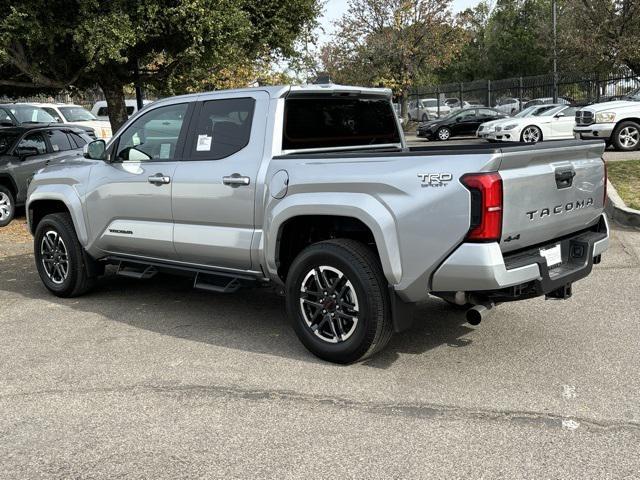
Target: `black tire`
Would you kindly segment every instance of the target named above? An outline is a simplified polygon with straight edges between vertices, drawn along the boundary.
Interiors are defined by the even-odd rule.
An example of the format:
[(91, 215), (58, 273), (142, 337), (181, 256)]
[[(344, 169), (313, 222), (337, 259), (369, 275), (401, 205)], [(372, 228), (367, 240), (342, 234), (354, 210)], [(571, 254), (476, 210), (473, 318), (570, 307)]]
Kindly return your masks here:
[[(80, 296), (92, 288), (95, 282), (95, 278), (89, 276), (86, 261), (91, 261), (86, 259), (82, 247), (79, 242), (70, 215), (66, 213), (47, 214), (38, 224), (34, 236), (34, 253), (37, 270), (43, 283), (48, 290), (56, 296), (66, 298)], [(47, 271), (46, 263), (51, 263), (52, 256), (43, 252), (43, 245), (45, 234), (50, 238), (60, 238), (66, 254), (58, 256), (58, 260), (67, 257), (66, 276), (55, 274), (57, 278), (50, 275)]]
[(631, 121), (626, 121), (620, 123), (614, 130), (611, 138), (611, 142), (617, 151), (632, 151), (640, 149), (640, 126), (638, 123)]
[[(370, 357), (385, 347), (391, 337), (393, 332), (387, 283), (378, 258), (366, 245), (351, 239), (336, 239), (316, 243), (304, 249), (294, 260), (289, 271), (286, 284), (286, 300), (288, 315), (299, 339), (311, 353), (324, 360), (342, 364), (352, 363)], [(305, 308), (302, 304), (301, 298), (317, 299), (301, 292), (310, 274), (321, 266), (329, 267), (342, 273), (356, 294), (355, 303), (357, 307), (357, 323), (351, 323), (352, 330), (347, 338), (331, 343), (323, 337), (322, 326), (329, 324), (334, 333), (338, 332), (333, 319), (329, 317), (332, 308), (324, 302), (331, 299), (318, 299), (318, 305), (327, 306), (326, 315), (321, 313), (315, 330), (307, 322)], [(340, 296), (333, 304), (333, 311), (343, 305)], [(349, 323), (339, 326), (342, 333), (350, 327)], [(314, 282), (315, 278), (307, 281)]]
[(3, 227), (9, 224), (13, 219), (15, 215), (15, 207), (16, 209), (14, 194), (6, 187), (0, 184), (0, 227)]
[(422, 115), (422, 122), (427, 122), (429, 119), (428, 115), (426, 113)]
[(442, 127), (437, 131), (436, 135), (437, 139), (443, 141), (449, 140), (451, 137), (452, 133), (450, 129), (446, 127)]
[(520, 141), (526, 143), (530, 143), (535, 144), (543, 141), (543, 136), (542, 132), (540, 128), (534, 125), (527, 125), (522, 131)]

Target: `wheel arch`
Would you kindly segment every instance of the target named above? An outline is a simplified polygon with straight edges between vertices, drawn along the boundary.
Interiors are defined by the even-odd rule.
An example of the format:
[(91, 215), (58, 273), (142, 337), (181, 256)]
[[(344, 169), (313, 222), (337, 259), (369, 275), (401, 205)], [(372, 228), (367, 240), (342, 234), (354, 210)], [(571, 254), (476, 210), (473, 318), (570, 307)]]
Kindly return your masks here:
[[(268, 225), (265, 247), (265, 260), (270, 276), (281, 281), (286, 280), (287, 265), (302, 248), (311, 243), (337, 237), (331, 235), (338, 235), (342, 238), (352, 238), (370, 244), (379, 258), (386, 278), (390, 285), (399, 283), (402, 276), (402, 272), (396, 226), (393, 216), (382, 204), (369, 195), (363, 194), (346, 193), (338, 195), (326, 193), (304, 195), (304, 199), (294, 195), (279, 203), (268, 216)], [(298, 234), (298, 240), (292, 240), (289, 236), (293, 233)], [(306, 234), (308, 242), (302, 241)]]
[(12, 176), (5, 173), (0, 173), (0, 185), (4, 186), (10, 190), (16, 201), (17, 201), (18, 188)]
[(84, 247), (88, 240), (88, 233), (82, 212), (82, 208), (80, 200), (75, 191), (68, 186), (63, 187), (64, 192), (56, 191), (36, 190), (29, 196), (26, 210), (29, 229), (33, 235), (39, 222), (47, 214), (65, 212), (70, 214), (78, 239)]

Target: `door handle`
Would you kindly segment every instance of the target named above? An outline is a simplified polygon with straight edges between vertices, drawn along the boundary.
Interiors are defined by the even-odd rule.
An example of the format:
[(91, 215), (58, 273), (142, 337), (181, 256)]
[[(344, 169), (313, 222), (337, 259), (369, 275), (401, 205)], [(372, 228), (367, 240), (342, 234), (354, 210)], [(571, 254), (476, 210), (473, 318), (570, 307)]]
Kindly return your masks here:
[(154, 184), (158, 185), (165, 184), (169, 184), (171, 180), (169, 176), (166, 176), (160, 173), (159, 173), (152, 176), (148, 177), (148, 182)]
[(246, 186), (250, 185), (250, 178), (247, 176), (243, 176), (238, 173), (231, 174), (233, 175), (223, 177), (223, 182), (225, 185), (229, 185), (233, 187)]
[(557, 188), (560, 189), (571, 187), (573, 180), (576, 175), (575, 170), (571, 169), (566, 170), (556, 171), (555, 174)]

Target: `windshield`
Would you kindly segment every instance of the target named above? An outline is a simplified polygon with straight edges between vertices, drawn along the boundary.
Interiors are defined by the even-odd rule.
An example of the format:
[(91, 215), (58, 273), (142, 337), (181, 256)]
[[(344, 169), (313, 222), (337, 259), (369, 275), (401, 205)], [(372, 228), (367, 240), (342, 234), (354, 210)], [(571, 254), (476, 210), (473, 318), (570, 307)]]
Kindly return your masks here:
[(14, 105), (9, 108), (10, 110), (20, 123), (56, 123), (56, 120), (49, 114), (41, 108), (32, 106)]
[(12, 146), (18, 135), (14, 133), (0, 133), (0, 155), (6, 153), (8, 149)]
[(515, 118), (519, 118), (528, 116), (532, 114), (536, 109), (538, 107), (532, 106), (527, 108), (526, 108), (514, 116)]
[(536, 116), (552, 116), (566, 108), (566, 106), (562, 105), (564, 106), (551, 106), (547, 109), (542, 109), (539, 111), (534, 113), (533, 115)]
[(87, 110), (81, 107), (59, 107), (59, 109), (68, 122), (73, 122), (90, 121), (97, 120), (93, 114)]

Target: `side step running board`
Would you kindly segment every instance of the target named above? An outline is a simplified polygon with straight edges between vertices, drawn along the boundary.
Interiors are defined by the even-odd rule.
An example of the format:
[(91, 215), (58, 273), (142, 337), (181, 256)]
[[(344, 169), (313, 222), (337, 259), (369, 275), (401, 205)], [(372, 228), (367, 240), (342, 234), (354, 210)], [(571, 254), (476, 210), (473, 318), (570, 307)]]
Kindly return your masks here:
[(222, 293), (232, 293), (237, 291), (241, 286), (241, 281), (237, 278), (229, 276), (201, 273), (199, 272), (195, 275), (193, 288), (208, 291)]
[(124, 262), (119, 262), (117, 271), (116, 275), (130, 278), (139, 279), (149, 279), (155, 276), (159, 271), (153, 266), (143, 266), (128, 264)]

